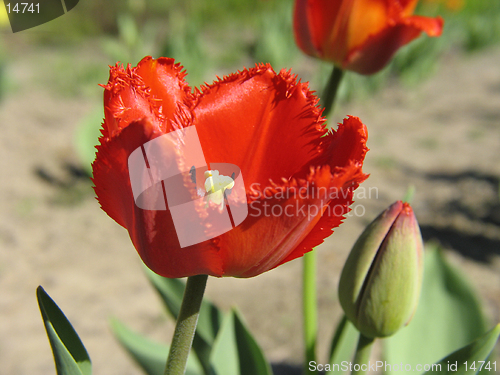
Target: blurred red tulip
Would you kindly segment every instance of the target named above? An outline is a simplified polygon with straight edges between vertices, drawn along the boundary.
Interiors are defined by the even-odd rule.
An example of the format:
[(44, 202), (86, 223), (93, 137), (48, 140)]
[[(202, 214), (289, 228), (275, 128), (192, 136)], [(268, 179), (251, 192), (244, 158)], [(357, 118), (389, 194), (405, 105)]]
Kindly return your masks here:
[(306, 54), (325, 60), (330, 61), (344, 69), (354, 71), (361, 74), (372, 74), (378, 72), (386, 65), (397, 50), (417, 37), (424, 31), (430, 36), (441, 36), (443, 21), (441, 17), (433, 18), (412, 15), (419, 0), (296, 0), (295, 6), (294, 23), (295, 38), (298, 45)]
[[(367, 135), (365, 127), (356, 116), (345, 119), (336, 132), (327, 130), (315, 97), (304, 84), (287, 70), (276, 74), (269, 65), (261, 65), (225, 77), (192, 93), (184, 78), (182, 68), (171, 59), (146, 57), (135, 68), (111, 67), (109, 82), (104, 87), (104, 104), (105, 118), (93, 170), (95, 191), (102, 208), (112, 218), (128, 230), (134, 246), (147, 266), (160, 275), (174, 278), (202, 274), (221, 276), (252, 277), (299, 257), (321, 243), (342, 221), (352, 202), (354, 189), (367, 177), (362, 171)], [(181, 248), (170, 210), (146, 210), (139, 208), (134, 199), (129, 173), (128, 158), (133, 151), (155, 138), (189, 126), (195, 126), (207, 163), (231, 163), (238, 166), (244, 179), (244, 189), (248, 206), (248, 215), (242, 223), (224, 234), (191, 246)], [(191, 182), (185, 181), (186, 190)]]

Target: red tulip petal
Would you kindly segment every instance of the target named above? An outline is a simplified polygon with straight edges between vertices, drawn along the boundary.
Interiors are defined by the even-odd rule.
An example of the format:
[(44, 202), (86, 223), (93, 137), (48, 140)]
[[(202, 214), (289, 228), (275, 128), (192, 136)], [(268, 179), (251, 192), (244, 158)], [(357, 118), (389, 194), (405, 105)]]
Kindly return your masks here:
[(129, 124), (147, 117), (157, 129), (167, 132), (167, 121), (174, 113), (178, 104), (189, 102), (190, 90), (184, 79), (185, 75), (180, 65), (175, 63), (173, 59), (163, 58), (156, 60), (146, 56), (135, 69), (128, 65), (126, 69), (121, 66), (110, 67), (110, 77), (107, 85), (102, 85), (105, 89), (104, 98), (105, 126), (111, 138)]
[(254, 186), (267, 187), (270, 180), (279, 181), (283, 178), (288, 179), (320, 153), (321, 138), (326, 132), (316, 99), (308, 89), (307, 85), (296, 81), (296, 77), (285, 71), (276, 74), (269, 65), (260, 65), (254, 68), (232, 75), (202, 89), (199, 95), (199, 102), (194, 109), (196, 127), (207, 162), (221, 162), (235, 164), (240, 167), (245, 182), (252, 182)]
[(313, 31), (309, 28), (315, 23), (311, 22), (310, 15), (308, 11), (308, 0), (296, 0), (295, 2), (293, 27), (294, 29), (294, 34), (296, 43), (301, 50), (305, 53), (309, 55), (316, 56), (319, 48), (319, 44), (312, 37)]
[(346, 167), (353, 163), (362, 163), (368, 150), (366, 146), (368, 135), (366, 126), (362, 123), (358, 117), (353, 116), (349, 116), (343, 120), (343, 122), (338, 124), (338, 130), (329, 132), (325, 141), (325, 150), (324, 154), (325, 162), (329, 164), (333, 169), (337, 167)]
[(367, 150), (366, 145), (367, 133), (364, 125), (356, 117), (350, 117), (339, 125), (339, 130), (323, 138), (325, 143), (321, 146), (326, 150), (320, 157), (310, 162), (309, 171), (305, 179), (292, 179), (279, 185), (269, 186), (254, 200), (249, 204), (249, 216), (240, 226), (221, 236), (218, 244), (223, 261), (225, 276), (252, 277), (300, 256), (319, 244), (341, 223), (351, 204), (354, 189), (368, 177), (362, 173), (362, 163)]
[[(317, 193), (312, 193), (312, 181), (308, 184), (301, 184), (293, 180), (282, 189), (274, 190), (274, 194), (270, 197), (261, 196), (250, 203), (248, 216), (243, 223), (231, 231), (221, 235), (218, 244), (223, 262), (225, 276), (252, 277), (273, 268), (283, 260), (300, 243), (319, 220), (324, 206), (327, 204), (325, 197)], [(318, 173), (314, 180), (315, 188), (321, 187), (325, 193), (331, 178), (331, 174), (328, 168)]]
[[(92, 164), (93, 170), (93, 175), (94, 189), (102, 209), (114, 220), (119, 224), (127, 228), (126, 223), (130, 221), (128, 217), (133, 210), (131, 208), (135, 205), (131, 189), (128, 167), (128, 157), (132, 151), (146, 142), (160, 135), (151, 123), (143, 121), (139, 123), (130, 124), (130, 129), (118, 139), (107, 140), (104, 138), (100, 138), (100, 144), (97, 148), (96, 159)], [(132, 136), (126, 136), (129, 134), (135, 134)]]
[(444, 23), (444, 20), (440, 17), (432, 18), (421, 16), (411, 16), (403, 20), (403, 23), (408, 26), (417, 28), (425, 32), (428, 36), (433, 37), (437, 37), (441, 35)]
[[(389, 25), (389, 20), (398, 16), (401, 9), (395, 0), (353, 0), (345, 2), (351, 4), (350, 7), (344, 7), (342, 17), (349, 20), (346, 21), (348, 30), (344, 37), (335, 39), (335, 41), (347, 44), (346, 49), (350, 52), (353, 48), (362, 44), (371, 35), (376, 35)], [(347, 54), (343, 56), (345, 58)]]
[(188, 106), (192, 105), (192, 96), (191, 89), (185, 79), (186, 74), (182, 67), (179, 63), (175, 63), (174, 59), (162, 57), (155, 59), (149, 56), (142, 59), (139, 63), (136, 69), (136, 73), (141, 76), (145, 85), (150, 88), (150, 93), (156, 100), (160, 101), (162, 115), (166, 118), (172, 118), (177, 108), (177, 104), (181, 102)]
[(98, 200), (102, 208), (112, 218), (128, 230), (133, 243), (144, 262), (155, 272), (166, 277), (182, 277), (200, 274), (207, 274), (215, 276), (222, 276), (222, 266), (220, 257), (212, 241), (207, 241), (203, 243), (183, 248), (180, 247), (174, 225), (169, 211), (142, 210), (135, 203), (131, 187), (128, 169), (128, 157), (136, 148), (151, 140), (163, 134), (154, 126), (146, 121), (141, 121), (130, 124), (117, 135), (110, 140), (102, 143), (99, 147), (93, 167), (93, 179)]
[[(105, 126), (93, 167), (95, 190), (102, 207), (109, 215), (128, 230), (134, 245), (145, 263), (155, 272), (166, 277), (181, 277), (201, 274), (252, 277), (302, 255), (324, 240), (342, 220), (352, 200), (352, 190), (367, 177), (360, 171), (366, 151), (366, 129), (359, 119), (352, 117), (346, 119), (336, 132), (326, 133), (316, 97), (289, 72), (282, 71), (277, 75), (269, 65), (259, 65), (253, 69), (243, 71), (203, 87), (193, 95), (189, 93), (181, 68), (171, 60), (144, 58), (137, 68), (111, 68), (110, 82), (105, 87)], [(240, 226), (213, 239), (181, 249), (170, 210), (141, 210), (134, 200), (128, 168), (128, 157), (138, 147), (172, 129), (195, 124), (207, 163), (230, 163), (239, 166), (249, 194), (249, 215)], [(186, 163), (180, 153), (178, 163)], [(271, 211), (266, 214), (261, 211), (267, 206)], [(332, 197), (332, 191), (342, 194)]]
[(338, 193), (332, 195), (337, 198), (331, 200), (328, 206), (319, 220), (300, 244), (278, 265), (285, 263), (302, 256), (317, 246), (324, 242), (325, 239), (333, 233), (333, 229), (339, 226), (345, 218), (345, 215), (351, 210), (349, 207), (353, 202), (353, 191), (369, 176), (362, 173), (361, 165), (352, 165), (351, 167), (336, 173), (332, 178), (339, 186), (337, 190), (332, 190)]
[(418, 3), (418, 0), (397, 0), (402, 10), (402, 13), (401, 13), (403, 17), (407, 17), (412, 15)]
[(221, 235), (218, 244), (223, 261), (225, 276), (252, 277), (269, 270), (279, 265), (301, 256), (324, 241), (343, 220), (349, 210), (348, 206), (352, 203), (353, 191), (367, 176), (362, 173), (360, 164), (333, 174), (328, 166), (313, 171), (306, 182), (296, 184), (292, 181), (291, 185), (296, 185), (275, 192), (274, 196), (266, 199), (262, 197), (250, 203), (248, 217), (242, 224), (231, 231)]
[(371, 74), (375, 73), (384, 67), (399, 48), (416, 38), (424, 31), (431, 36), (440, 36), (443, 25), (443, 21), (440, 17), (432, 18), (417, 16), (412, 16), (402, 20), (397, 24), (386, 28), (377, 34), (371, 36), (360, 46), (352, 50), (347, 57), (343, 64), (343, 68), (355, 71), (361, 74)]
[[(349, 116), (343, 120), (343, 122), (338, 124), (338, 129), (335, 131), (330, 131), (322, 140), (321, 148), (322, 150), (318, 157), (310, 162), (311, 166), (329, 165), (332, 170), (347, 167), (353, 163), (362, 163), (366, 154), (369, 149), (366, 146), (368, 136), (366, 126), (362, 123), (358, 117)], [(306, 167), (297, 177), (303, 178), (310, 170)]]
[[(340, 11), (343, 1), (341, 0), (296, 0), (294, 14), (294, 32), (297, 45), (307, 54), (319, 57), (323, 57), (324, 53), (323, 49), (325, 39), (335, 33), (334, 29), (339, 27), (338, 23)], [(334, 48), (345, 50), (344, 46), (340, 46), (336, 42)]]
[(321, 218), (307, 236), (288, 257), (283, 260), (280, 264), (287, 262), (301, 256), (323, 242), (325, 238), (331, 235), (334, 228), (340, 225), (345, 216), (350, 210), (349, 206), (353, 203), (353, 191), (369, 176), (362, 173), (362, 164), (367, 151), (366, 143), (368, 134), (365, 125), (356, 117), (350, 116), (341, 123), (337, 131), (329, 133), (327, 142), (325, 146), (325, 153), (316, 161), (329, 164), (334, 172), (331, 183), (333, 194), (330, 194), (331, 200), (328, 207)]

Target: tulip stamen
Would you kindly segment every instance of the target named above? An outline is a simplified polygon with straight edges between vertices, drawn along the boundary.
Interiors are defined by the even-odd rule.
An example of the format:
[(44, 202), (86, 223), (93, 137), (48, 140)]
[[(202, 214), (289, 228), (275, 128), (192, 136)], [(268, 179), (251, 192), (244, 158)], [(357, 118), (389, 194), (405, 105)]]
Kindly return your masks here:
[(224, 203), (224, 196), (225, 190), (234, 188), (234, 179), (228, 176), (220, 175), (218, 170), (207, 170), (204, 175), (206, 179), (205, 184), (205, 189), (208, 194), (207, 197), (207, 206), (211, 202), (222, 207)]

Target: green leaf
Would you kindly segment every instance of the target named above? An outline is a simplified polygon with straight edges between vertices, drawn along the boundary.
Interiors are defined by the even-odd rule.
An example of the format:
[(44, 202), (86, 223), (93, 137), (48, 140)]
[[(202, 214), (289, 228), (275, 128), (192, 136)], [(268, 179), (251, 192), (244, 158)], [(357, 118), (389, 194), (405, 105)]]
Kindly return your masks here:
[(327, 372), (327, 375), (332, 375), (340, 372), (340, 366), (343, 361), (351, 361), (354, 355), (359, 337), (359, 333), (352, 323), (351, 323), (344, 314), (338, 325), (332, 340), (329, 358), (330, 356), (331, 371)]
[(229, 314), (226, 315), (221, 328), (213, 346), (210, 361), (213, 373), (217, 375), (272, 375), (271, 367), (266, 360), (262, 351), (243, 321), (240, 315), (236, 310), (232, 310)]
[[(487, 360), (497, 341), (500, 335), (500, 324), (499, 324), (491, 330), (468, 345), (451, 354), (437, 363), (433, 368), (424, 374), (452, 374), (456, 375), (467, 374), (476, 374), (483, 367), (483, 370), (489, 371), (484, 368), (488, 362)], [(475, 370), (470, 368), (473, 362)]]
[(243, 320), (241, 316), (237, 310), (233, 310), (234, 316), (234, 326), (238, 349), (238, 354), (240, 365), (240, 375), (252, 375), (256, 374), (263, 375), (271, 375), (272, 373), (271, 368), (264, 355), (262, 350), (249, 330)]
[[(149, 279), (159, 294), (167, 310), (175, 320), (177, 318), (181, 304), (186, 283), (179, 279), (171, 279), (160, 276), (146, 268), (146, 272)], [(204, 298), (200, 309), (200, 313), (196, 332), (207, 344), (212, 345), (219, 329), (222, 323), (223, 315), (222, 311), (218, 309), (215, 305), (206, 298)]]
[(390, 338), (384, 340), (385, 348), (385, 358), (388, 363), (400, 363), (411, 364), (413, 369), (418, 364), (433, 363), (450, 353), (469, 343), (484, 333), (486, 329), (483, 315), (475, 294), (462, 274), (446, 261), (440, 249), (436, 246), (426, 248), (425, 254), (424, 277), (421, 297), (416, 313), (409, 325)]
[(85, 348), (78, 335), (64, 314), (40, 285), (37, 289), (37, 299), (51, 347), (53, 352), (57, 373), (59, 375), (91, 375), (92, 371), (90, 358)]
[[(193, 341), (193, 349), (207, 374), (210, 370), (210, 353), (223, 319), (223, 313), (212, 303), (204, 297), (200, 310), (197, 327)], [(146, 273), (149, 279), (159, 294), (168, 312), (176, 321), (181, 305), (185, 286), (185, 282), (179, 279), (171, 279), (160, 276), (145, 267)]]
[(239, 366), (237, 342), (236, 343), (234, 328), (234, 315), (232, 311), (225, 316), (222, 325), (212, 349), (210, 361), (215, 375), (239, 375)]
[(185, 287), (185, 282), (179, 279), (169, 279), (158, 275), (149, 269), (150, 268), (145, 267), (144, 269), (149, 280), (151, 282), (161, 298), (169, 314), (176, 320), (179, 313)]
[[(128, 352), (140, 367), (149, 375), (163, 375), (169, 350), (169, 346), (155, 342), (141, 335), (134, 332), (117, 319), (111, 319), (111, 325), (112, 331), (119, 342)], [(202, 368), (198, 362), (190, 355), (188, 359), (185, 375), (200, 375), (204, 373)]]

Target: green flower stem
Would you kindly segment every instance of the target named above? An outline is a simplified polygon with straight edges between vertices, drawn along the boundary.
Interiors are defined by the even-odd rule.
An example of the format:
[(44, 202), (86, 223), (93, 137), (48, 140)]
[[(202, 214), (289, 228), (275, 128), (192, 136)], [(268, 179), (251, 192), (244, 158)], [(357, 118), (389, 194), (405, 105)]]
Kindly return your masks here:
[(304, 329), (305, 355), (304, 374), (314, 374), (315, 372), (309, 370), (309, 361), (316, 361), (316, 350), (317, 328), (317, 308), (316, 285), (316, 253), (312, 251), (307, 253), (303, 257), (303, 323)]
[(369, 366), (368, 365), (370, 358), (372, 347), (375, 338), (369, 338), (365, 336), (361, 333), (359, 337), (358, 346), (357, 344), (356, 353), (354, 359), (353, 369), (351, 375), (361, 375), (366, 374)]
[(327, 117), (334, 107), (335, 101), (340, 83), (343, 76), (344, 71), (336, 66), (334, 66), (330, 77), (323, 91), (322, 97), (321, 101), (324, 108), (323, 116)]
[[(316, 255), (314, 251), (306, 253), (303, 257), (303, 321), (304, 331), (305, 355), (304, 374), (314, 374), (309, 369), (308, 363), (316, 360), (317, 322), (317, 303), (316, 280)], [(328, 82), (324, 89), (322, 103), (324, 106), (323, 116), (327, 116), (332, 109), (336, 98), (339, 85), (343, 75), (343, 70), (334, 66)]]
[(191, 349), (193, 339), (198, 319), (200, 309), (208, 277), (206, 274), (188, 277), (182, 303), (178, 317), (164, 373), (166, 375), (182, 375), (184, 374), (189, 353)]

